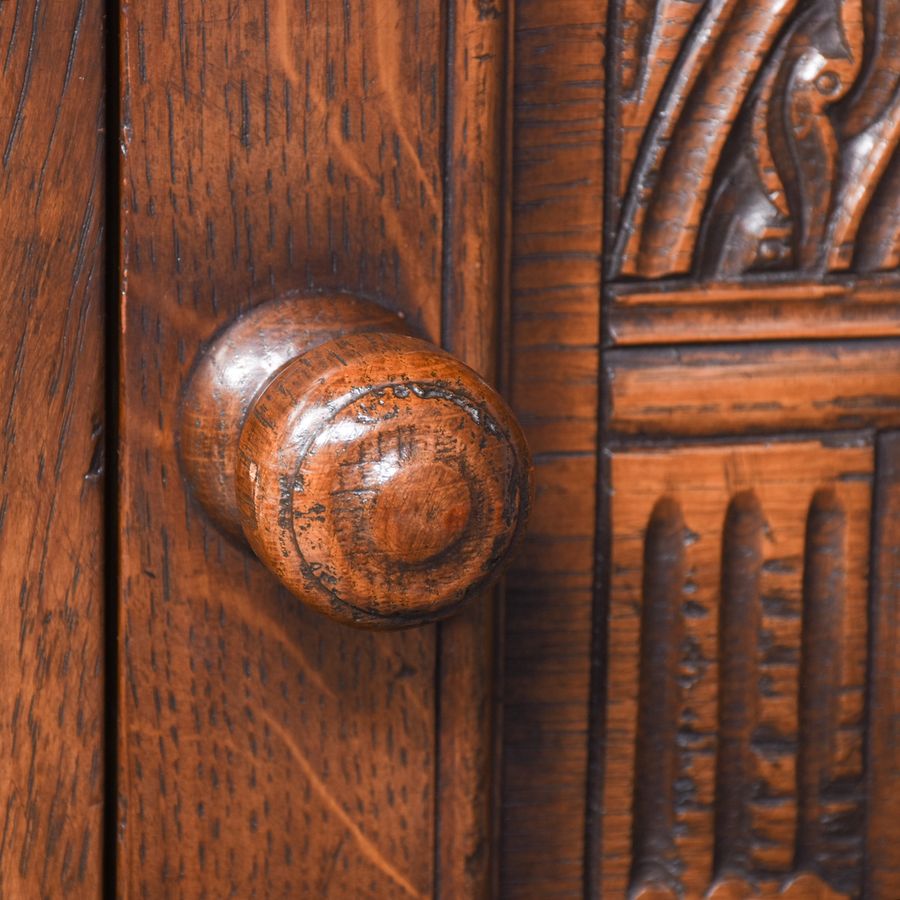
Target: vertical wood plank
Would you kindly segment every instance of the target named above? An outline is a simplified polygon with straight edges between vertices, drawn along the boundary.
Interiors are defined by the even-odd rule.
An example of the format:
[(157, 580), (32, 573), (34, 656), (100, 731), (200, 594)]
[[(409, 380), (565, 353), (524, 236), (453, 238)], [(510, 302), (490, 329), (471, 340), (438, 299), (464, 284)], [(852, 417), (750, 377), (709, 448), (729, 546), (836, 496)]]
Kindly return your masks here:
[(441, 155), (444, 71), (441, 5), (435, 0), (401, 0), (395, 3), (186, 0), (176, 5), (139, 0), (123, 7), (123, 424), (122, 497), (120, 893), (124, 896), (423, 897), (433, 894), (436, 720), (434, 627), (395, 634), (365, 634), (327, 621), (287, 597), (254, 559), (219, 536), (184, 492), (173, 431), (182, 387), (199, 347), (243, 309), (290, 289), (344, 288), (399, 308), (427, 336), (440, 338), (443, 198)]
[(900, 793), (900, 608), (900, 432), (883, 433), (877, 444), (873, 555), (871, 652), (868, 720), (869, 724), (867, 793), (868, 811), (866, 830), (868, 845), (865, 859), (866, 895), (876, 900), (885, 900), (900, 895), (900, 817), (896, 814)]
[[(444, 230), (443, 345), (491, 382), (497, 381), (501, 317), (503, 308), (502, 191), (506, 168), (505, 130), (508, 46), (512, 3), (507, 0), (456, 0), (448, 5), (446, 131), (445, 157), (446, 185)], [(438, 831), (436, 896), (440, 898), (487, 898), (495, 895), (494, 813), (495, 809), (498, 729), (495, 676), (500, 590), (439, 626), (439, 738)]]
[(545, 899), (583, 896), (583, 880), (596, 504), (600, 268), (602, 207), (605, 2), (590, 0), (518, 0), (515, 27), (514, 142), (510, 332), (510, 395), (535, 456), (536, 496), (532, 520), (519, 560), (510, 568), (507, 583), (503, 697), (504, 701), (500, 897)]
[(101, 878), (103, 773), (103, 499), (104, 85), (102, 4), (96, 0), (24, 0), (0, 5), (0, 282), (0, 401), (3, 429), (0, 444), (0, 763), (0, 895), (7, 897), (100, 897)]

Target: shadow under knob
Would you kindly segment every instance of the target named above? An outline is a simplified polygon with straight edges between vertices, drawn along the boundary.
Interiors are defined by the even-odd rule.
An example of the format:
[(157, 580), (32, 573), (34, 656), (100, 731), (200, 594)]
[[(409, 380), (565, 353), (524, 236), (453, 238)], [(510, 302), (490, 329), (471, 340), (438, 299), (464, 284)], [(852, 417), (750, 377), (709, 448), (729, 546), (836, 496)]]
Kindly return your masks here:
[[(434, 345), (408, 335), (402, 321), (373, 304), (340, 295), (287, 298), (255, 309), (251, 326), (241, 319), (215, 342), (197, 366), (187, 393), (181, 427), (182, 456), (197, 497), (224, 531), (242, 533), (259, 558), (297, 598), (336, 619), (366, 627), (397, 628), (433, 621), (449, 615), (492, 583), (525, 523), (531, 500), (531, 462), (522, 432), (504, 400), (473, 371)], [(309, 324), (325, 318), (331, 325), (311, 331)], [(266, 347), (266, 353), (253, 352), (247, 342)]]

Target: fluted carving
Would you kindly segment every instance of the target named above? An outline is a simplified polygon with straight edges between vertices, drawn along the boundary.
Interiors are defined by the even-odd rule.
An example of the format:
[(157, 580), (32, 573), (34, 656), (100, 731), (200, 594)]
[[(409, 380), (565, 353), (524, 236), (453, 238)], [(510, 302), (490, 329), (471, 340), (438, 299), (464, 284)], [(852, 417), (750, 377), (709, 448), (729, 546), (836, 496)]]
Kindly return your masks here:
[[(614, 466), (614, 533), (606, 735), (603, 852), (601, 896), (738, 898), (743, 897), (854, 897), (860, 895), (862, 874), (867, 600), (864, 559), (871, 505), (870, 487), (858, 478), (872, 463), (871, 447), (831, 448), (806, 445), (672, 451), (666, 456), (625, 452)], [(651, 480), (660, 490), (652, 506), (646, 492)], [(785, 495), (787, 473), (798, 481)], [(847, 471), (856, 472), (856, 481), (843, 483)], [(659, 466), (650, 479), (640, 474)]]
[(726, 514), (722, 545), (722, 574), (719, 637), (718, 749), (716, 771), (714, 855), (714, 873), (717, 878), (732, 876), (747, 877), (752, 869), (752, 798), (758, 776), (752, 746), (753, 735), (758, 720), (757, 695), (759, 680), (758, 649), (761, 613), (760, 588), (764, 518), (758, 501), (752, 490), (735, 495)]
[(840, 711), (841, 661), (835, 650), (841, 642), (845, 598), (845, 564), (846, 515), (833, 490), (819, 490), (811, 502), (807, 523), (803, 594), (803, 624), (798, 715), (797, 796), (798, 811), (795, 850), (795, 871), (821, 875), (830, 883), (857, 894), (861, 872), (862, 834), (861, 777), (838, 777), (835, 764), (841, 755), (841, 731), (856, 730), (861, 738), (860, 722), (843, 722)]
[(632, 887), (638, 890), (651, 885), (676, 898), (678, 865), (674, 839), (675, 813), (675, 784), (678, 776), (677, 739), (679, 719), (678, 680), (682, 637), (681, 606), (685, 575), (684, 562), (685, 529), (680, 506), (669, 497), (657, 501), (650, 518), (645, 539), (640, 651), (640, 686), (635, 757), (634, 816), (632, 843)]

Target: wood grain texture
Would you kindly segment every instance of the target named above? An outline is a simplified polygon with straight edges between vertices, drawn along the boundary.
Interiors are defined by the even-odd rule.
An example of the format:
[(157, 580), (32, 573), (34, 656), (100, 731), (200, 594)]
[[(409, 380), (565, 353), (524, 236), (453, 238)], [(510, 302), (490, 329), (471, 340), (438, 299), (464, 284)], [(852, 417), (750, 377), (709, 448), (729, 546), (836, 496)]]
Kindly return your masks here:
[(430, 896), (433, 887), (435, 759), (435, 644), (433, 628), (391, 636), (354, 632), (301, 609), (253, 559), (224, 541), (185, 495), (173, 443), (177, 407), (190, 366), (201, 345), (245, 308), (294, 288), (349, 288), (401, 310), (428, 335), (440, 334), (441, 214), (440, 128), (443, 90), (441, 21), (437, 4), (326, 4), (189, 2), (173, 7), (144, 2), (123, 7), (123, 422), (120, 784), (120, 891), (123, 896)]
[(506, 643), (503, 688), (504, 709), (500, 897), (582, 897), (590, 678), (592, 582), (596, 513), (599, 305), (602, 197), (605, 4), (580, 0), (549, 3), (538, 0), (520, 0), (516, 6), (510, 365), (510, 399), (536, 457), (536, 506), (522, 553), (507, 575)]
[(723, 342), (750, 340), (875, 338), (900, 335), (900, 281), (894, 272), (868, 278), (834, 275), (815, 280), (778, 278), (768, 276), (748, 277), (740, 281), (713, 283), (680, 279), (609, 284), (606, 293), (605, 340), (608, 345), (654, 345)]
[(896, 652), (900, 641), (900, 524), (900, 435), (894, 431), (883, 434), (877, 443), (872, 585), (872, 612), (871, 667), (868, 718), (869, 726), (867, 752), (867, 798), (865, 895), (884, 900), (900, 894), (900, 865), (896, 856), (900, 843), (900, 816), (896, 813), (900, 792), (900, 655)]
[(379, 306), (343, 293), (286, 296), (256, 307), (226, 328), (197, 360), (183, 401), (178, 428), (179, 454), (195, 497), (226, 534), (250, 545), (269, 570), (302, 602), (343, 623), (372, 628), (404, 628), (446, 618), (480, 597), (493, 585), (525, 528), (533, 494), (530, 456), (519, 426), (504, 399), (474, 371), (444, 351), (410, 334), (402, 319)]
[[(892, 760), (885, 736), (896, 714), (891, 694), (893, 671), (882, 649), (890, 634), (890, 440), (884, 437), (876, 457), (876, 429), (894, 427), (898, 421), (896, 347), (893, 341), (614, 349), (605, 354), (611, 460), (606, 497), (612, 541), (604, 616), (606, 678), (592, 738), (605, 769), (596, 803), (604, 813), (588, 836), (599, 857), (591, 896), (694, 897), (843, 897), (889, 896), (895, 862), (870, 825), (896, 816), (896, 796), (871, 794), (874, 784), (890, 784)], [(656, 628), (659, 591), (652, 589), (681, 555), (678, 627)], [(658, 511), (665, 503), (683, 519), (681, 546), (672, 548), (656, 539)], [(666, 765), (650, 767), (642, 723), (653, 719), (657, 760), (677, 753), (676, 773), (665, 780)], [(793, 430), (810, 433), (804, 444), (783, 436)], [(817, 424), (834, 432), (812, 441)], [(872, 546), (875, 592), (869, 596)], [(665, 728), (677, 711), (677, 729)], [(872, 541), (873, 501), (877, 533)]]
[(240, 436), (254, 401), (279, 368), (314, 348), (351, 332), (411, 333), (403, 318), (380, 306), (345, 293), (313, 294), (290, 292), (272, 301), (254, 307), (220, 330), (211, 343), (196, 358), (181, 405), (176, 435), (180, 459), (194, 496), (211, 520), (225, 533), (241, 543), (246, 541), (241, 525), (235, 483)]
[(103, 729), (103, 511), (104, 385), (103, 381), (104, 209), (104, 89), (102, 4), (93, 0), (30, 1), (0, 5), (0, 280), (3, 284), (0, 365), (3, 428), (0, 446), (0, 570), (3, 586), (0, 619), (0, 893), (4, 897), (100, 897), (102, 873)]
[[(508, 258), (504, 248), (509, 199), (506, 192), (509, 169), (508, 100), (512, 74), (509, 66), (510, 30), (516, 4), (511, 0), (452, 0), (447, 5), (446, 49), (445, 188), (442, 345), (491, 383), (501, 382), (505, 373), (498, 361), (505, 317)], [(491, 597), (438, 626), (438, 693), (440, 728), (438, 750), (438, 792), (439, 814), (436, 860), (436, 896), (450, 900), (459, 897), (485, 898), (495, 895), (498, 867), (496, 851), (497, 837), (498, 745), (501, 723), (497, 676), (499, 647), (502, 643), (502, 587)]]
[(900, 416), (900, 344), (894, 341), (848, 341), (840, 343), (780, 344), (692, 347), (606, 352), (604, 359), (605, 378), (608, 385), (609, 427), (614, 434), (632, 436), (715, 436), (741, 434), (773, 434), (795, 430), (852, 429), (894, 425)]
[[(482, 214), (490, 211), (495, 146), (490, 53), (475, 59), (473, 50), (490, 44), (498, 4), (456, 4), (452, 9), (464, 27), (451, 55), (443, 5), (433, 2), (295, 4), (271, 0), (254, 7), (197, 1), (169, 8), (143, 2), (123, 8), (124, 291), (123, 386), (124, 393), (122, 667), (120, 890), (125, 894), (316, 896), (428, 896), (459, 883), (474, 897), (488, 892), (490, 812), (473, 778), (490, 778), (491, 686), (477, 676), (491, 669), (492, 622), (480, 616), (440, 635), (440, 721), (452, 741), (437, 740), (435, 631), (373, 637), (349, 632), (300, 610), (253, 561), (218, 536), (184, 495), (172, 437), (179, 396), (198, 348), (238, 313), (290, 290), (349, 290), (404, 313), (416, 332), (452, 344), (464, 336), (441, 306), (463, 237), (474, 254)], [(471, 259), (465, 318), (491, 316), (493, 251), (485, 246), (483, 262)], [(461, 355), (485, 372), (495, 338), (473, 329)], [(440, 835), (440, 846), (465, 850), (451, 858), (436, 848), (435, 804), (438, 781), (441, 804), (454, 804)], [(446, 164), (471, 150), (470, 181), (448, 179)], [(451, 107), (446, 87), (461, 72), (472, 80)]]
[(875, 460), (870, 437), (853, 436), (837, 440), (620, 450), (612, 455), (610, 493), (612, 533), (606, 721), (600, 880), (592, 886), (592, 896), (700, 897), (859, 896), (863, 855), (864, 702), (867, 666), (869, 528)]

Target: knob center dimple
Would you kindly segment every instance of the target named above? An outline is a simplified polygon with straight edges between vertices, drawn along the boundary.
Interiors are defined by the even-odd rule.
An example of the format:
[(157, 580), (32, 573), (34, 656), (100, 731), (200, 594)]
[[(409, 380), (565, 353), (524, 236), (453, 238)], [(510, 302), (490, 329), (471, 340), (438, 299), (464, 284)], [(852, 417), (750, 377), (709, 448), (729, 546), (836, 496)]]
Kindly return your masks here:
[(387, 556), (404, 563), (415, 565), (432, 559), (456, 543), (465, 531), (472, 511), (471, 493), (467, 481), (459, 470), (441, 462), (427, 461), (420, 464), (406, 465), (381, 487), (374, 507), (371, 525), (373, 536), (378, 546)]

